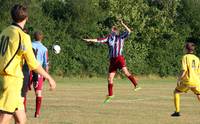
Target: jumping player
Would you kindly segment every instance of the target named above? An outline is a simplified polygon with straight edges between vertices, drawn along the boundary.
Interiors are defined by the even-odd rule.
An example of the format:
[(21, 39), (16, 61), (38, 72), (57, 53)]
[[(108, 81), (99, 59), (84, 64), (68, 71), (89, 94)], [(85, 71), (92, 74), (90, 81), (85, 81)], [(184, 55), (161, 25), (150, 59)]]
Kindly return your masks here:
[(108, 78), (108, 94), (104, 102), (105, 103), (107, 103), (114, 97), (113, 92), (113, 80), (116, 73), (117, 69), (122, 69), (122, 70), (128, 79), (132, 82), (135, 87), (134, 91), (135, 90), (136, 91), (140, 89), (141, 89), (138, 85), (137, 81), (136, 80), (133, 75), (129, 72), (126, 66), (126, 63), (124, 57), (122, 53), (123, 52), (124, 40), (130, 35), (131, 31), (127, 26), (127, 25), (124, 24), (122, 20), (120, 20), (121, 24), (124, 26), (127, 31), (126, 31), (121, 34), (119, 34), (119, 32), (117, 28), (113, 26), (112, 29), (111, 34), (104, 38), (92, 39), (82, 39), (88, 42), (98, 42), (107, 44), (109, 48), (109, 54), (110, 62)]
[[(32, 42), (32, 46), (37, 60), (38, 60), (40, 64), (46, 71), (47, 73), (48, 71), (48, 51), (46, 47), (42, 44), (43, 36), (42, 32), (35, 32), (34, 35), (34, 41)], [(42, 92), (44, 77), (41, 75), (37, 73), (33, 72), (31, 73), (32, 75), (32, 80), (35, 91), (36, 99), (36, 105), (35, 116), (36, 118), (39, 117), (40, 113), (41, 106), (42, 100)]]
[(43, 69), (37, 61), (34, 55), (30, 38), (30, 36), (24, 32), (23, 33), (23, 29), (25, 25), (28, 18), (28, 14), (27, 9), (25, 6), (16, 4), (13, 8), (12, 6), (11, 13), (13, 23), (1, 32), (0, 37), (0, 78), (2, 78), (1, 86), (0, 91), (0, 124), (9, 124), (10, 120), (14, 117), (16, 124), (25, 124), (26, 122), (26, 114), (24, 110), (22, 97), (21, 96), (21, 91), (23, 83), (23, 80), (22, 65), (25, 59), (29, 67), (29, 69), (33, 70), (42, 75), (47, 79), (50, 85), (50, 89), (52, 89), (53, 90), (56, 86), (56, 84), (52, 77)]
[(195, 46), (194, 43), (190, 42), (188, 42), (187, 44), (186, 42), (185, 48), (187, 53), (183, 56), (182, 61), (182, 70), (179, 77), (178, 78), (177, 82), (177, 86), (174, 91), (174, 96), (175, 112), (170, 116), (180, 116), (180, 93), (186, 92), (185, 93), (189, 90), (193, 91), (196, 95), (199, 101), (200, 101), (200, 79), (199, 75), (200, 67), (200, 62), (198, 57), (194, 55)]

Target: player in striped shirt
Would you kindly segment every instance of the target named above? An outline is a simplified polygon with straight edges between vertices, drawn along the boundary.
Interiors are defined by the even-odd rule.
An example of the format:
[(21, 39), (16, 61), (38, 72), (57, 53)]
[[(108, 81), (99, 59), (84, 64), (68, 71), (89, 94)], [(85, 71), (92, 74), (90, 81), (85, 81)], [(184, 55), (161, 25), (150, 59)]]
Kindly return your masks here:
[(134, 91), (135, 90), (136, 91), (140, 89), (141, 89), (138, 85), (137, 81), (136, 80), (133, 75), (129, 72), (126, 66), (126, 63), (123, 54), (123, 48), (125, 39), (130, 35), (131, 31), (126, 24), (124, 24), (122, 20), (120, 20), (122, 25), (124, 26), (127, 31), (126, 31), (121, 34), (119, 34), (119, 32), (117, 28), (113, 26), (112, 29), (111, 33), (106, 37), (105, 38), (91, 39), (82, 39), (88, 42), (97, 42), (107, 44), (109, 48), (109, 54), (110, 62), (108, 78), (108, 94), (104, 102), (105, 103), (107, 103), (114, 97), (113, 92), (113, 80), (116, 73), (117, 69), (122, 69), (122, 70), (128, 79), (132, 82), (135, 87)]

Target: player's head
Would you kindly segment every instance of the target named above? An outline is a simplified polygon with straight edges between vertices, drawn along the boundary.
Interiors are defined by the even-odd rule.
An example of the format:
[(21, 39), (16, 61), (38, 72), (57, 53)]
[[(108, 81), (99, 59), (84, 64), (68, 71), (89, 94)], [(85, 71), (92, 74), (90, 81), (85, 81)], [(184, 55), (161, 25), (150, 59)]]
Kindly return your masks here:
[(22, 22), (23, 21), (28, 19), (28, 11), (26, 6), (17, 4), (13, 6), (11, 10), (11, 16), (13, 20), (13, 22), (18, 23)]
[(193, 53), (195, 49), (195, 44), (192, 42), (187, 42), (185, 46), (185, 48), (188, 54), (189, 53)]
[(119, 35), (119, 31), (117, 27), (116, 26), (112, 26), (111, 31), (117, 34), (118, 35)]
[(43, 33), (38, 31), (34, 33), (34, 39), (37, 41), (42, 41), (43, 39)]

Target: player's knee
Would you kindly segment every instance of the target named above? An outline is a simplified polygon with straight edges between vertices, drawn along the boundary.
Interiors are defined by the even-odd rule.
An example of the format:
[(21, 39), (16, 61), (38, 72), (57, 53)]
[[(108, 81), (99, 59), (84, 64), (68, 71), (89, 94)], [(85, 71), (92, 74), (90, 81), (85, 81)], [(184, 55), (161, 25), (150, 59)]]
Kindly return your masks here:
[(15, 124), (26, 124), (27, 120), (27, 118), (25, 116), (24, 118), (19, 120), (15, 121)]
[(25, 119), (18, 124), (26, 124), (27, 120), (28, 119)]
[(132, 75), (128, 72), (124, 74), (127, 76), (125, 77), (128, 77)]
[(2, 118), (0, 118), (0, 124), (9, 124), (10, 120), (6, 120)]
[(113, 83), (113, 78), (112, 77), (108, 77), (108, 82), (109, 84)]
[(174, 94), (181, 93), (182, 93), (182, 92), (176, 89), (174, 90)]
[(125, 76), (128, 77), (132, 74), (127, 70), (125, 71), (124, 72)]
[(25, 120), (24, 120), (18, 123), (21, 124), (26, 124), (27, 120), (26, 118)]
[(175, 95), (177, 92), (176, 88), (173, 92)]
[(23, 124), (26, 124), (27, 120), (27, 118), (25, 118)]
[(9, 124), (10, 122), (11, 121), (5, 120), (0, 120), (0, 124)]
[(42, 95), (42, 91), (41, 90), (37, 90), (36, 92), (36, 96), (39, 97), (43, 96)]
[(122, 70), (126, 76), (130, 76), (131, 74), (125, 66), (123, 69), (122, 67)]

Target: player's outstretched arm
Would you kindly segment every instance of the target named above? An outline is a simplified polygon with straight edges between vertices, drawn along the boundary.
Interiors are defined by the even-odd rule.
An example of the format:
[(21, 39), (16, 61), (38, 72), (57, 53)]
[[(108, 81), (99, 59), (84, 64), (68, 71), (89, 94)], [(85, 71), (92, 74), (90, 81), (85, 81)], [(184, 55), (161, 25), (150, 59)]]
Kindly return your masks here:
[(34, 71), (40, 74), (40, 75), (44, 76), (44, 78), (48, 80), (50, 86), (50, 90), (52, 90), (56, 88), (56, 83), (52, 77), (43, 69), (41, 65), (39, 65)]
[(124, 23), (122, 19), (120, 19), (121, 24), (124, 26), (129, 33), (130, 34), (132, 32), (130, 28), (125, 24)]
[(91, 42), (98, 42), (98, 40), (96, 39), (83, 39), (84, 41)]

